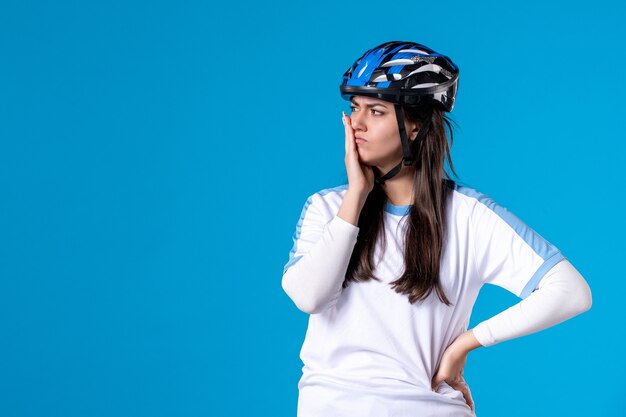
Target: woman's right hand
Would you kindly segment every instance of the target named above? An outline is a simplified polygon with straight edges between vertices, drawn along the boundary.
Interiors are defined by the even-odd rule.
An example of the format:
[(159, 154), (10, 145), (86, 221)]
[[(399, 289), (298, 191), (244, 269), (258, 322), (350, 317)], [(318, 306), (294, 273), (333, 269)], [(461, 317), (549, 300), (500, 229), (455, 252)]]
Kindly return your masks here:
[(358, 194), (365, 200), (373, 188), (375, 179), (373, 169), (371, 166), (365, 164), (360, 160), (355, 139), (354, 131), (351, 124), (351, 120), (349, 116), (342, 112), (342, 119), (345, 129), (345, 162), (349, 183), (348, 188)]

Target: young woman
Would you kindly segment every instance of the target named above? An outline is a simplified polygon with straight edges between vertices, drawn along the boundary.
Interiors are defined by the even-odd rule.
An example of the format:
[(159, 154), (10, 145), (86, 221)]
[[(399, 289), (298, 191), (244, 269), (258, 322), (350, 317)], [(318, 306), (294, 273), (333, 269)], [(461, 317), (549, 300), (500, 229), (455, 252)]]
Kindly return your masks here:
[[(340, 89), (343, 98), (351, 101), (351, 116), (342, 115), (345, 131), (345, 163), (349, 183), (311, 194), (305, 203), (293, 237), (294, 242), (282, 277), (282, 287), (300, 310), (310, 314), (308, 328), (300, 356), (304, 365), (299, 387), (298, 417), (472, 416), (476, 414), (471, 393), (462, 373), (469, 351), (535, 332), (578, 315), (592, 307), (589, 285), (559, 250), (489, 196), (451, 180), (443, 168), (446, 157), (455, 176), (450, 154), (453, 133), (445, 113), (453, 110), (460, 72), (451, 59), (419, 43), (394, 41), (370, 49), (345, 72)], [(468, 331), (469, 318), (480, 289), (486, 283), (500, 286), (523, 299), (517, 304)]]

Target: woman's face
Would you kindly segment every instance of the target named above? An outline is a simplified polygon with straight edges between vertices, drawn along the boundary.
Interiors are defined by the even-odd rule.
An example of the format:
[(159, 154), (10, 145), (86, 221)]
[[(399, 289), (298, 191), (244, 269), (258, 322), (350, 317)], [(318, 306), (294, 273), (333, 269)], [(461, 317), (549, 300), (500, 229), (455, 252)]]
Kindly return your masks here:
[[(357, 149), (361, 160), (368, 165), (375, 166), (385, 170), (394, 166), (400, 161), (403, 155), (395, 111), (394, 104), (390, 102), (374, 98), (362, 96), (353, 96), (351, 100), (351, 123), (355, 135), (355, 139), (362, 138), (364, 142), (356, 141)], [(405, 121), (405, 128), (410, 142), (417, 134), (416, 124)]]

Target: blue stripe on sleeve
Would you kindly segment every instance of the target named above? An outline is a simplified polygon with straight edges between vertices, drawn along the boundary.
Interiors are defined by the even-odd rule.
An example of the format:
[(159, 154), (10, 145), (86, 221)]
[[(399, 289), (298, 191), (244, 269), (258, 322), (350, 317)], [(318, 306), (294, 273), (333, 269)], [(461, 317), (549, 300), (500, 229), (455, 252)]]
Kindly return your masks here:
[[(303, 208), (299, 219), (296, 226), (296, 230), (292, 238), (293, 240), (293, 245), (291, 250), (289, 254), (289, 260), (285, 265), (283, 271), (283, 275), (287, 270), (287, 269), (297, 262), (303, 256), (294, 256), (297, 251), (297, 247), (298, 241), (300, 237), (302, 224), (306, 215), (307, 210), (312, 202), (313, 194), (307, 200)], [(333, 191), (340, 191), (344, 190), (348, 188), (348, 184), (344, 184), (342, 185), (325, 189), (320, 191), (316, 194), (323, 196)]]
[(472, 188), (459, 185), (454, 182), (454, 189), (467, 196), (474, 198), (487, 207), (499, 216), (544, 260), (544, 262), (527, 283), (521, 293), (519, 298), (525, 298), (536, 289), (536, 286), (544, 275), (557, 263), (565, 258), (558, 248), (551, 244), (507, 209), (499, 205), (488, 196)]

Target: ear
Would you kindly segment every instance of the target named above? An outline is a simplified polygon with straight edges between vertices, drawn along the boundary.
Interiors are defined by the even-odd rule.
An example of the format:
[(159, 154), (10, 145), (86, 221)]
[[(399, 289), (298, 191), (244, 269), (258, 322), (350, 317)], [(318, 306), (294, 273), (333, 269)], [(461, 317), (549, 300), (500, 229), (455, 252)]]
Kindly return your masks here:
[(407, 122), (406, 126), (406, 130), (409, 141), (411, 143), (415, 140), (420, 129), (420, 127), (415, 123), (411, 122)]

